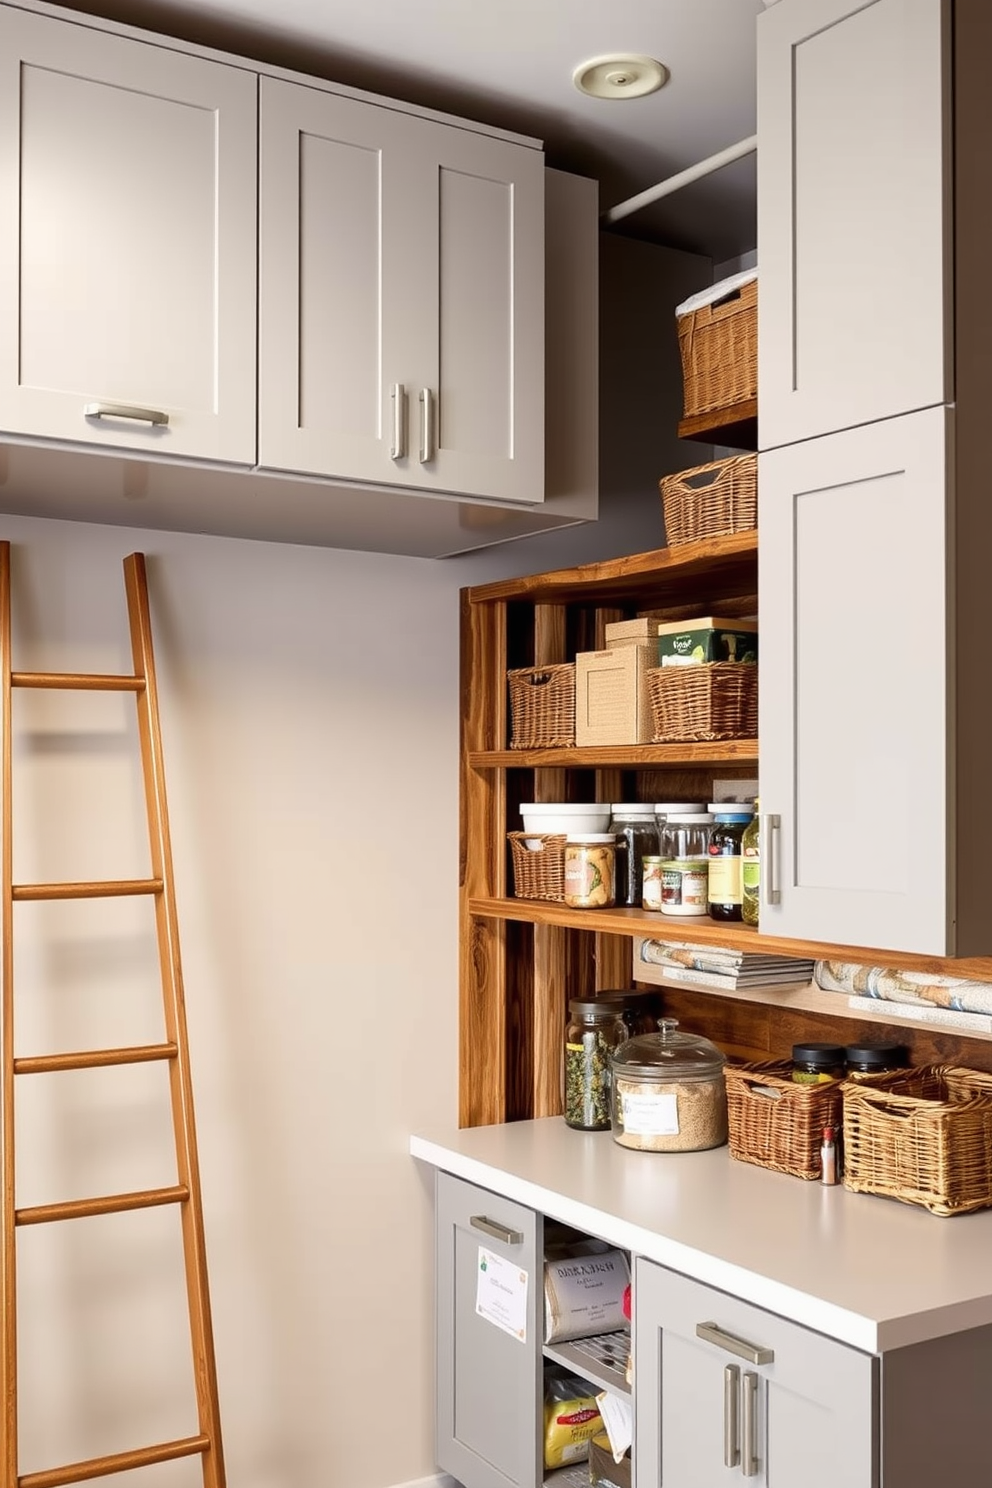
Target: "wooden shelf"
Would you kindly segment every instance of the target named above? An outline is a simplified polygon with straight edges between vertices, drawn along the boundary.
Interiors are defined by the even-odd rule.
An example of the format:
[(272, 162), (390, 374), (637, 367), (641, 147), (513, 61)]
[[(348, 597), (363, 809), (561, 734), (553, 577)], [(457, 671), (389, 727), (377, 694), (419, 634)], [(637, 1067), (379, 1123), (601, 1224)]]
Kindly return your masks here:
[(680, 420), (677, 431), (679, 439), (719, 444), (744, 451), (756, 451), (758, 447), (757, 398), (742, 401), (729, 407), (697, 414)]
[(643, 936), (664, 941), (682, 941), (738, 949), (746, 952), (839, 960), (986, 980), (992, 979), (992, 958), (963, 959), (931, 957), (909, 952), (815, 942), (764, 934), (741, 923), (718, 924), (707, 917), (676, 918), (638, 909), (575, 910), (554, 902), (511, 898), (469, 898), (468, 913), (476, 917), (562, 927), (623, 936)]
[(467, 756), (470, 767), (477, 769), (537, 768), (552, 767), (583, 768), (665, 768), (708, 764), (719, 765), (757, 765), (759, 743), (755, 738), (711, 742), (692, 742), (619, 746), (597, 746), (471, 751)]

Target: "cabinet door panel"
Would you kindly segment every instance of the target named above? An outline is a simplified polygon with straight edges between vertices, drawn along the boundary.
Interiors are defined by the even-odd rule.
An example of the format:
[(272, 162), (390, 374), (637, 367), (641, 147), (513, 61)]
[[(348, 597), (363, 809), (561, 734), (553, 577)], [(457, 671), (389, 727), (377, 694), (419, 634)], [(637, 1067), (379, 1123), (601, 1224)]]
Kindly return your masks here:
[[(635, 1448), (638, 1482), (668, 1488), (719, 1488), (748, 1480), (760, 1488), (874, 1488), (878, 1480), (876, 1433), (878, 1387), (874, 1358), (639, 1257), (635, 1264), (635, 1370), (637, 1408)], [(756, 1378), (755, 1462), (749, 1479), (743, 1475), (744, 1409), (740, 1383), (748, 1372)], [(768, 1362), (756, 1364), (697, 1334), (698, 1324), (714, 1324), (725, 1333), (772, 1353)], [(733, 1404), (725, 1399), (727, 1366), (733, 1371)]]
[[(0, 424), (21, 433), (253, 464), (255, 453), (255, 79), (249, 72), (64, 22), (5, 9), (1, 12), (0, 187), (8, 206), (0, 241)], [(85, 404), (104, 401), (166, 412), (168, 426), (85, 417)]]
[(950, 401), (949, 258), (949, 21), (944, 0), (793, 0), (760, 16), (758, 27), (758, 179), (760, 443), (763, 449)]
[[(543, 1305), (543, 1268), (539, 1265), (541, 1220), (533, 1211), (442, 1172), (437, 1175), (436, 1226), (437, 1242), (437, 1418), (436, 1453), (439, 1466), (473, 1488), (533, 1488), (540, 1478), (543, 1455), (538, 1434), (541, 1377)], [(519, 1340), (476, 1312), (481, 1252), (483, 1248), (508, 1260), (528, 1274), (526, 1338)], [(473, 1216), (497, 1223), (521, 1238), (509, 1244), (472, 1225)]]
[[(951, 824), (948, 809), (948, 677), (954, 675), (949, 649), (945, 493), (948, 488), (949, 413), (938, 408), (759, 456), (761, 686), (759, 700), (762, 811), (780, 816), (781, 903), (761, 905), (761, 928), (771, 933), (852, 945), (873, 945), (940, 955), (951, 954), (948, 870)], [(763, 889), (771, 882), (776, 844), (765, 835)]]

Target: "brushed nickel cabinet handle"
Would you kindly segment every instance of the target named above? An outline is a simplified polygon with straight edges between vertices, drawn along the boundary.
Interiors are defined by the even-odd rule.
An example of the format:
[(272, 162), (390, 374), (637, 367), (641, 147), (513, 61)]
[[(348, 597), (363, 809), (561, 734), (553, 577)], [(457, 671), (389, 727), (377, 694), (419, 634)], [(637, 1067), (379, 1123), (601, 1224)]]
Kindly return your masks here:
[(728, 1332), (714, 1322), (696, 1324), (696, 1336), (714, 1344), (756, 1366), (774, 1362), (774, 1351), (754, 1344)]
[(165, 412), (138, 406), (98, 401), (84, 404), (84, 417), (97, 418), (131, 419), (159, 426), (169, 425), (169, 417)]
[(757, 1433), (757, 1406), (758, 1376), (751, 1371), (745, 1371), (742, 1382), (743, 1402), (743, 1444), (741, 1470), (743, 1477), (753, 1477), (758, 1475)]
[(405, 386), (401, 383), (397, 383), (392, 386), (391, 393), (392, 415), (392, 441), (389, 458), (396, 460), (406, 456), (407, 397)]
[(427, 463), (433, 460), (435, 456), (434, 410), (434, 397), (430, 388), (423, 388), (420, 393), (421, 413), (421, 439), (420, 462)]
[(522, 1244), (524, 1240), (523, 1234), (491, 1220), (484, 1216), (471, 1216), (469, 1222), (471, 1226), (494, 1238), (499, 1240), (508, 1245), (513, 1246)]
[(724, 1369), (724, 1463), (727, 1468), (732, 1468), (738, 1465), (740, 1459), (739, 1442), (739, 1411), (740, 1367), (729, 1363)]
[(781, 904), (781, 815), (762, 813), (760, 818), (761, 852), (764, 861), (759, 880), (760, 902), (770, 906)]

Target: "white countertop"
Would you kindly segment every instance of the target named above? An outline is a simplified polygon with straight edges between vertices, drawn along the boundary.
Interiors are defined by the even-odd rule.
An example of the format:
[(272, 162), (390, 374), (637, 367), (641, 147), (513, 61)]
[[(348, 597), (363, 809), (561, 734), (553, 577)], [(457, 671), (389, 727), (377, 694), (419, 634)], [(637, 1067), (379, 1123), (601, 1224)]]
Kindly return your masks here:
[(783, 1175), (732, 1159), (726, 1146), (709, 1152), (674, 1154), (638, 1152), (620, 1147), (609, 1133), (582, 1133), (568, 1128), (560, 1117), (463, 1130), (449, 1129), (412, 1136), (409, 1149), (415, 1158), (870, 1353), (880, 1352), (992, 1322), (992, 1209), (947, 1218), (934, 1216), (922, 1208)]

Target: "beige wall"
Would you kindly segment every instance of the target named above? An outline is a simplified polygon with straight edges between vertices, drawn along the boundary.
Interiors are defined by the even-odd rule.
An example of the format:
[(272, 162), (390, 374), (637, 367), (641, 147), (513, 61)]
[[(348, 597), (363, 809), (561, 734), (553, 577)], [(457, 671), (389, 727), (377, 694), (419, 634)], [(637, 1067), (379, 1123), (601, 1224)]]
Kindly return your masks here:
[[(128, 669), (121, 559), (135, 548), (146, 553), (158, 665), (228, 1477), (239, 1488), (385, 1488), (433, 1474), (430, 1180), (406, 1154), (409, 1132), (456, 1120), (457, 614), (459, 585), (661, 543), (657, 473), (704, 457), (706, 451), (670, 449), (671, 417), (645, 428), (643, 411), (615, 409), (604, 441), (608, 496), (597, 527), (444, 563), (3, 517), (0, 532), (14, 547), (15, 666), (103, 671)], [(20, 1232), (21, 1472), (193, 1431), (175, 1215), (154, 1212)], [(15, 879), (134, 876), (147, 872), (131, 700), (15, 695)], [(19, 906), (15, 923), (18, 1053), (158, 1038), (150, 907), (120, 900), (109, 905)], [(25, 1204), (173, 1181), (162, 1070), (150, 1065), (134, 1071), (25, 1078), (18, 1083), (18, 1203)], [(682, 283), (653, 284), (639, 308), (650, 326), (656, 298), (665, 323)], [(197, 1483), (191, 1462), (150, 1470), (150, 1487)], [(658, 404), (670, 413), (670, 360), (665, 360)]]

